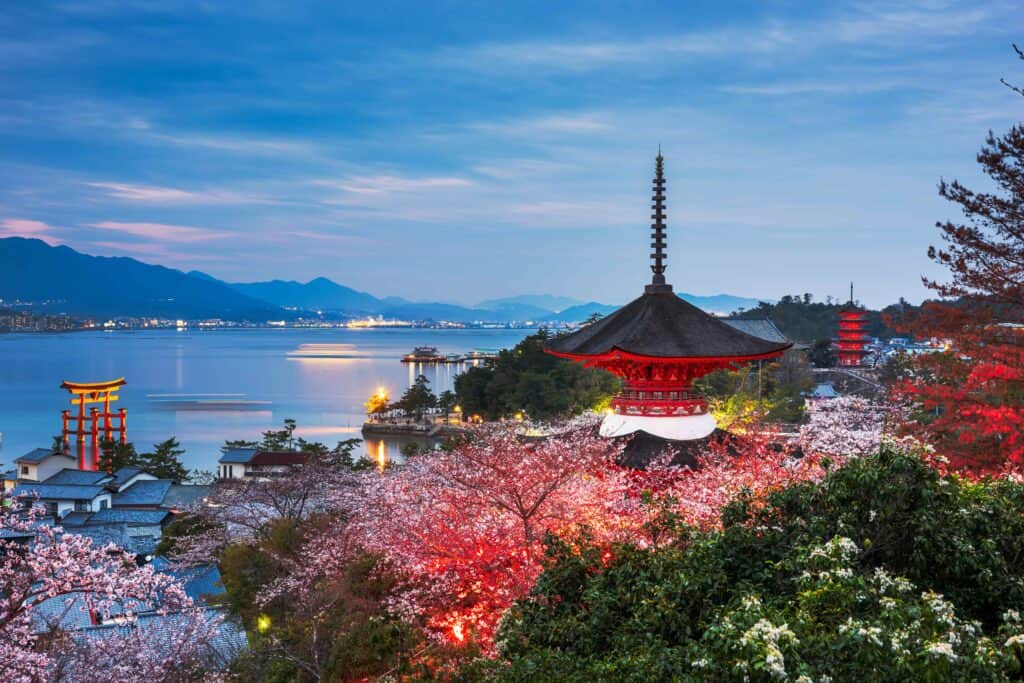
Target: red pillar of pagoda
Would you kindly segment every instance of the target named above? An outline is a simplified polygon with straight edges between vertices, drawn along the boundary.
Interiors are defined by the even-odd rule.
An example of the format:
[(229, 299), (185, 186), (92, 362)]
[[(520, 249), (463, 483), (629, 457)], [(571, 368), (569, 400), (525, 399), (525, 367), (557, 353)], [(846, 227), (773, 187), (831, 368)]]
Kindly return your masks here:
[(862, 365), (864, 356), (869, 352), (865, 349), (868, 339), (866, 332), (867, 318), (865, 311), (857, 306), (853, 300), (853, 286), (851, 282), (850, 302), (839, 312), (838, 335), (837, 344), (838, 348), (839, 364), (843, 366), (857, 366)]

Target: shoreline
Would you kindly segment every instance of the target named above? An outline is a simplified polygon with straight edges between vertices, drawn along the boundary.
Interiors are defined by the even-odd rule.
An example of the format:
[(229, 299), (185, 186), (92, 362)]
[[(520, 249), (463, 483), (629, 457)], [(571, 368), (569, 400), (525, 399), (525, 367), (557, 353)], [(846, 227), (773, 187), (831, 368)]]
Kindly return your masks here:
[(467, 429), (453, 425), (437, 424), (426, 425), (422, 424), (412, 424), (386, 423), (368, 421), (363, 423), (361, 433), (379, 436), (416, 436), (436, 438), (463, 435), (468, 433)]

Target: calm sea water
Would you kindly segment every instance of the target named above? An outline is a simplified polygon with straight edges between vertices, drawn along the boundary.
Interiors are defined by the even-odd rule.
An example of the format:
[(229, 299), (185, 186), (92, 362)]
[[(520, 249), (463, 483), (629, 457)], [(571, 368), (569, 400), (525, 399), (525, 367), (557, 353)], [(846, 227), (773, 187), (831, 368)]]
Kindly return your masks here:
[[(415, 346), (437, 346), (442, 354), (511, 347), (531, 330), (341, 329), (337, 330), (261, 329), (257, 330), (99, 332), (0, 335), (0, 461), (5, 465), (32, 448), (49, 446), (54, 435), (60, 432), (60, 411), (70, 407), (70, 396), (58, 387), (63, 380), (86, 382), (126, 377), (117, 406), (128, 409), (128, 437), (141, 449), (174, 435), (186, 450), (187, 467), (214, 470), (224, 439), (255, 439), (265, 429), (279, 427), (286, 417), (298, 420), (298, 435), (330, 444), (359, 436), (364, 417), (362, 404), (377, 387), (384, 386), (396, 399), (419, 373), (427, 376), (436, 392), (452, 387), (453, 378), (464, 365), (413, 366), (398, 361)], [(387, 439), (364, 443), (364, 451), (373, 458), (394, 457), (402, 441)]]

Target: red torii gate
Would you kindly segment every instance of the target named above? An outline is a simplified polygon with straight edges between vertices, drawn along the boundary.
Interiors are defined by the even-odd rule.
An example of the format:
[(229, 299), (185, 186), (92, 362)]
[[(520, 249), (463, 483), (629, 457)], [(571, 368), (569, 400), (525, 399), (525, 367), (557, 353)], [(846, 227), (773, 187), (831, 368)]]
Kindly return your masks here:
[[(71, 404), (78, 407), (78, 414), (73, 416), (69, 410), (62, 411), (62, 441), (64, 453), (69, 453), (69, 436), (73, 430), (76, 435), (76, 446), (79, 468), (83, 470), (98, 470), (100, 454), (99, 435), (102, 429), (105, 440), (110, 440), (114, 432), (118, 432), (120, 444), (127, 443), (126, 411), (123, 407), (116, 414), (110, 413), (110, 403), (119, 399), (115, 392), (127, 382), (123, 377), (106, 382), (84, 383), (64, 381), (60, 386), (72, 395)], [(102, 413), (94, 406), (86, 416), (86, 404), (103, 403)], [(86, 459), (86, 437), (88, 433), (91, 446), (91, 457)]]

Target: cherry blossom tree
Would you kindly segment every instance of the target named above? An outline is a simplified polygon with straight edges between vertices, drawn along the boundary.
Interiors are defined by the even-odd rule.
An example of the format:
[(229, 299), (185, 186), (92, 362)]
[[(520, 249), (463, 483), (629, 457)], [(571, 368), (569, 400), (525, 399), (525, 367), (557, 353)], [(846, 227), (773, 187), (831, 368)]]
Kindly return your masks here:
[(406, 578), (405, 589), (393, 600), (393, 608), (411, 621), (424, 624), (429, 632), (453, 644), (474, 641), (487, 649), (497, 623), (509, 605), (529, 591), (542, 567), (543, 542), (547, 534), (568, 535), (584, 528), (596, 542), (609, 545), (618, 541), (656, 543), (651, 523), (667, 510), (692, 526), (707, 529), (719, 525), (721, 508), (742, 491), (754, 499), (792, 482), (820, 478), (825, 473), (817, 456), (795, 458), (773, 432), (763, 430), (716, 441), (692, 469), (670, 466), (668, 456), (642, 472), (615, 464), (623, 443), (598, 438), (592, 424), (544, 437), (526, 438), (510, 429), (481, 429), (473, 440), (448, 451), (413, 456), (404, 466), (362, 482), (361, 502), (346, 501), (354, 507), (310, 540), (291, 574), (267, 590), (264, 600), (285, 595), (300, 601), (363, 550), (379, 553)]
[(844, 396), (837, 398), (819, 401), (808, 413), (809, 421), (800, 428), (799, 442), (804, 450), (810, 453), (847, 456), (862, 456), (877, 452), (882, 438), (887, 416), (887, 407), (875, 404), (866, 399), (854, 396)]
[(366, 469), (360, 467), (349, 458), (333, 453), (309, 453), (309, 461), (285, 475), (258, 479), (218, 481), (206, 502), (194, 506), (186, 512), (195, 517), (196, 529), (176, 541), (173, 558), (177, 564), (184, 566), (208, 564), (217, 560), (220, 551), (229, 544), (250, 541), (266, 531), (268, 523), (278, 520), (301, 522), (316, 513), (331, 514), (351, 509), (357, 499), (363, 500), (362, 481), (372, 477)]
[(591, 494), (598, 490), (585, 473), (604, 468), (617, 452), (617, 447), (584, 428), (553, 438), (526, 439), (510, 429), (492, 429), (449, 452), (418, 456), (389, 476), (381, 478), (371, 493), (372, 504), (364, 521), (365, 544), (371, 549), (384, 553), (401, 570), (418, 580), (401, 606), (407, 613), (427, 609), (428, 627), (460, 641), (474, 636), (487, 640), (502, 612), (530, 587), (539, 569), (544, 535), (588, 522), (601, 507)]
[[(52, 670), (69, 644), (57, 634), (44, 638), (46, 623), (38, 614), (39, 607), (47, 601), (64, 600), (69, 604), (78, 603), (103, 620), (144, 606), (165, 613), (170, 610), (178, 611), (189, 628), (200, 628), (203, 620), (179, 584), (170, 576), (156, 573), (149, 567), (137, 568), (133, 556), (112, 545), (100, 547), (87, 538), (63, 532), (62, 527), (41, 523), (42, 510), (35, 506), (25, 509), (9, 500), (0, 500), (0, 680), (22, 683), (52, 679)], [(138, 660), (150, 658), (149, 680), (162, 680), (175, 670), (176, 663), (146, 642), (137, 642)], [(79, 676), (76, 667), (89, 665), (87, 660), (62, 664), (62, 676), (67, 680), (87, 680), (89, 676)], [(199, 638), (188, 647), (202, 647), (208, 640)], [(132, 677), (126, 676), (105, 679), (127, 681)]]

